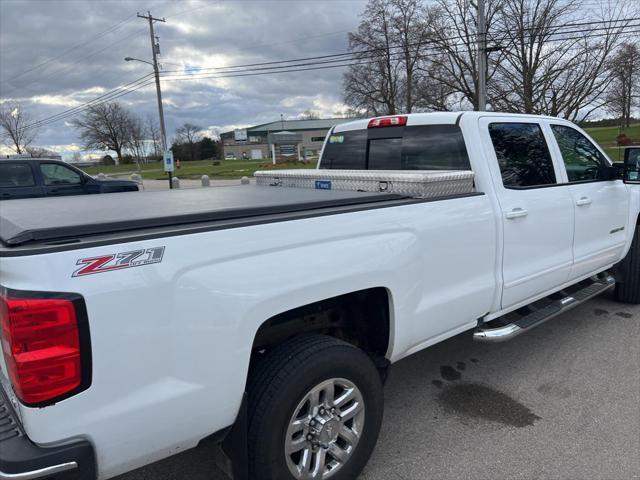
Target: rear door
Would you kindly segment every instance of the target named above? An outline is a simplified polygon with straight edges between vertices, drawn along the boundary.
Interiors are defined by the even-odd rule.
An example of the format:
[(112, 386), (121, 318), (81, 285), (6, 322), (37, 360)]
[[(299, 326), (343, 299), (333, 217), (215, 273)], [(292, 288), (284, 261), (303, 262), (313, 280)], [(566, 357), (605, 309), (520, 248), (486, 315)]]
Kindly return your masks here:
[(546, 126), (537, 120), (525, 117), (516, 120), (504, 117), (481, 117), (479, 121), (484, 150), (489, 160), (489, 165), (502, 216), (503, 238), (503, 286), (502, 307), (507, 308), (526, 301), (568, 281), (573, 261), (573, 241), (574, 215), (573, 200), (568, 188), (561, 185), (561, 168), (553, 158), (548, 145), (550, 132)]
[(49, 196), (75, 195), (87, 193), (86, 189), (85, 180), (82, 174), (71, 168), (60, 163), (48, 162), (40, 162), (39, 167), (45, 192)]
[(630, 197), (628, 189), (622, 180), (604, 180), (603, 169), (610, 164), (596, 145), (578, 129), (568, 124), (550, 121), (549, 125), (554, 138), (554, 151), (564, 166), (563, 179), (571, 193), (575, 215), (574, 263), (571, 279), (587, 275), (616, 262), (624, 252), (628, 235), (626, 228), (628, 223), (630, 206)]
[(13, 162), (0, 160), (0, 199), (9, 199), (35, 197), (40, 197), (44, 195), (42, 187), (37, 185), (35, 176), (32, 167), (29, 162)]

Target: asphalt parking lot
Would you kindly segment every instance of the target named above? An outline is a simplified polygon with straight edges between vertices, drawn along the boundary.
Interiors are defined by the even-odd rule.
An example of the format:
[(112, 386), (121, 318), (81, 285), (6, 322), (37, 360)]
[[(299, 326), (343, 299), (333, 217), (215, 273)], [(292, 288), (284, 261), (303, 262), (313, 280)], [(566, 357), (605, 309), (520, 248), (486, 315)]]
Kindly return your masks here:
[[(640, 479), (640, 306), (619, 305), (608, 297), (600, 297), (508, 343), (496, 345), (475, 344), (469, 334), (462, 334), (394, 365), (386, 386), (386, 415), (377, 448), (362, 476), (361, 480), (466, 480), (562, 479), (573, 480), (621, 480)], [(195, 449), (122, 476), (117, 480), (226, 480), (225, 476), (216, 468), (209, 450)]]

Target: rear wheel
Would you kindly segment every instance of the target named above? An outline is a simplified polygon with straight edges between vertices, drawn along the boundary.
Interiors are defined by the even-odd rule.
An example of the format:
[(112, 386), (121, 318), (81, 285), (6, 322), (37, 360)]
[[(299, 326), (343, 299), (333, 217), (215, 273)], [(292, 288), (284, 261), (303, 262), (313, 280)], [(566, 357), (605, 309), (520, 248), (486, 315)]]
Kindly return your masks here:
[(640, 225), (636, 227), (634, 239), (632, 243), (631, 248), (627, 256), (618, 266), (618, 275), (619, 281), (616, 287), (616, 299), (621, 302), (633, 304), (640, 304)]
[(251, 375), (249, 389), (249, 427), (248, 436), (250, 477), (254, 479), (275, 480), (329, 479), (344, 480), (356, 478), (366, 463), (376, 443), (382, 419), (383, 403), (382, 385), (378, 371), (365, 353), (353, 346), (332, 337), (320, 335), (309, 335), (292, 340), (274, 348), (261, 359)]

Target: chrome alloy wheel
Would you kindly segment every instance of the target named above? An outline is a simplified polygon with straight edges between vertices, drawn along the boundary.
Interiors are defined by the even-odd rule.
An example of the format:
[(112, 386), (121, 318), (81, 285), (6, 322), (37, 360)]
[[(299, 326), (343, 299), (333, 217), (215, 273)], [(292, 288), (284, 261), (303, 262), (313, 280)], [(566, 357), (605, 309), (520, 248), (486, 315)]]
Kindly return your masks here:
[(318, 384), (309, 391), (295, 409), (288, 426), (285, 439), (285, 450), (286, 462), (290, 472), (297, 479), (325, 479), (330, 477), (346, 464), (354, 452), (363, 430), (365, 418), (365, 405), (361, 392), (352, 381), (341, 378), (334, 378)]

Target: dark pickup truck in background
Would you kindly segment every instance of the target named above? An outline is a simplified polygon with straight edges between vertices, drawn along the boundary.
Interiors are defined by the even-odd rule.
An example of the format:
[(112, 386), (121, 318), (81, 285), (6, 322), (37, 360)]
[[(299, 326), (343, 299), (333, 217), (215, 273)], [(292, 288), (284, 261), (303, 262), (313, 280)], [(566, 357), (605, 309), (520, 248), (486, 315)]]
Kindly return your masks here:
[(62, 161), (43, 158), (24, 158), (20, 159), (0, 159), (0, 200), (22, 198), (109, 193), (135, 191), (139, 189), (135, 182), (126, 180), (98, 180), (88, 175), (81, 170)]

